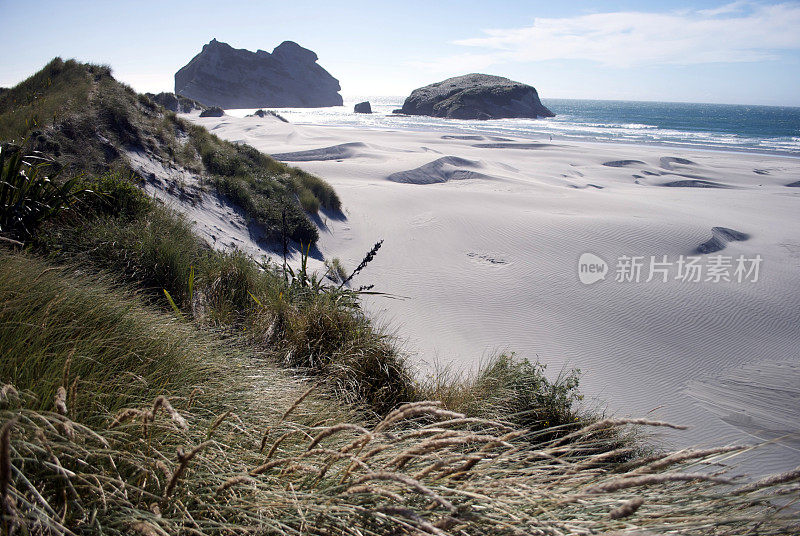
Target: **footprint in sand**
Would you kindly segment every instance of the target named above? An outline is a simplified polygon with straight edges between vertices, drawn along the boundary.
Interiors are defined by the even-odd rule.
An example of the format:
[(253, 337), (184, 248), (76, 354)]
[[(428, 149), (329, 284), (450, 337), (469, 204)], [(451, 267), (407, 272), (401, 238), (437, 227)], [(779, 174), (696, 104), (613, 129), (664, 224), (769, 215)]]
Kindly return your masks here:
[(494, 254), (483, 254), (475, 252), (468, 252), (467, 256), (479, 263), (497, 266), (500, 265), (507, 265), (508, 261), (498, 255)]

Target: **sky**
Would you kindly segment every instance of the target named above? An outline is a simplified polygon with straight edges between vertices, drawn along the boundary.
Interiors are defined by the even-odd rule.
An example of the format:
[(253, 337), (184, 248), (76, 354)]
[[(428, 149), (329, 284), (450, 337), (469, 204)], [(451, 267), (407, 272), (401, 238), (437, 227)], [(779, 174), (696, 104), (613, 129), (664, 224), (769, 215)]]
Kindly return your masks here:
[(701, 102), (800, 106), (800, 2), (736, 1), (532, 1), (408, 0), (400, 2), (364, 1), (263, 1), (225, 0), (163, 1), (0, 0), (0, 87), (12, 86), (31, 75), (55, 56), (111, 65), (116, 77), (140, 91), (173, 91), (174, 76), (212, 37), (238, 48), (271, 50), (286, 39), (317, 52), (320, 64), (341, 82), (343, 95), (407, 95), (413, 88), (472, 71), (504, 76), (535, 86), (542, 98), (572, 98)]

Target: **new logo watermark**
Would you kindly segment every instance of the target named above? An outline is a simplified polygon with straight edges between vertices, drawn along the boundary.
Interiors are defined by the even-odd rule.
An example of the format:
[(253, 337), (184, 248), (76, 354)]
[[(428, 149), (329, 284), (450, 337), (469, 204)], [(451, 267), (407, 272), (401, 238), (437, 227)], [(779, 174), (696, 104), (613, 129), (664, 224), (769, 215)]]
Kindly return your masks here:
[[(759, 271), (763, 260), (761, 256), (748, 257), (741, 255), (735, 257), (722, 255), (698, 256), (681, 255), (671, 259), (666, 255), (649, 257), (622, 255), (615, 260), (613, 281), (620, 283), (643, 283), (677, 281), (684, 283), (718, 283), (722, 282), (755, 283), (759, 280)], [(582, 284), (590, 285), (606, 279), (609, 268), (609, 264), (599, 256), (588, 252), (582, 254), (578, 261), (578, 276)]]
[(592, 253), (587, 252), (581, 255), (578, 262), (578, 272), (580, 281), (584, 284), (589, 285), (605, 279), (608, 269), (608, 264), (600, 257)]

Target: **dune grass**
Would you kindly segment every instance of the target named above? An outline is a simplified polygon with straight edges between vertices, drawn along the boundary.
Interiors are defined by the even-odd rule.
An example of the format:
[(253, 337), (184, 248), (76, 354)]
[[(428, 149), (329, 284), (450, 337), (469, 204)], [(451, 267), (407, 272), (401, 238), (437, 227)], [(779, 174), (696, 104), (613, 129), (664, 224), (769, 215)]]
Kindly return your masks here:
[[(204, 375), (196, 376), (190, 362), (179, 358), (151, 368), (178, 368), (175, 381), (151, 389), (124, 399), (123, 409), (112, 411), (83, 393), (95, 378), (105, 393), (103, 374), (120, 371), (118, 361), (81, 371), (89, 377), (70, 388), (75, 368), (46, 367), (40, 376), (44, 384), (57, 386), (54, 394), (23, 377), (17, 379), (38, 393), (4, 382), (0, 389), (0, 470), (3, 531), (44, 534), (273, 534), (362, 535), (595, 534), (632, 529), (699, 534), (790, 534), (796, 519), (774, 499), (797, 500), (797, 471), (758, 482), (738, 482), (719, 470), (742, 448), (724, 448), (663, 454), (622, 464), (610, 460), (603, 447), (609, 431), (635, 424), (642, 426), (672, 426), (657, 422), (617, 420), (598, 421), (557, 439), (542, 439), (548, 431), (531, 432), (507, 421), (471, 418), (426, 401), (402, 405), (381, 418), (365, 419), (333, 400), (323, 387), (304, 385), (266, 364), (227, 353), (212, 343), (203, 353)], [(108, 300), (126, 298), (98, 281), (89, 287), (77, 275), (56, 271), (27, 256), (3, 254), (3, 264), (31, 276), (10, 281), (15, 292), (80, 306), (102, 289)], [(164, 314), (142, 312), (143, 303), (133, 311), (139, 323), (123, 325), (137, 341), (175, 337), (182, 348), (207, 344), (207, 336), (188, 326), (172, 336), (158, 330), (171, 322)], [(92, 336), (96, 351), (115, 352), (117, 337)], [(50, 291), (66, 286), (76, 289), (65, 295)], [(112, 316), (105, 324), (114, 327), (120, 319)]]
[(81, 210), (44, 229), (33, 245), (34, 249), (60, 262), (79, 265), (88, 270), (115, 274), (115, 279), (141, 289), (143, 297), (166, 311), (171, 310), (170, 299), (174, 302), (182, 317), (199, 325), (246, 335), (250, 341), (272, 357), (274, 361), (322, 378), (347, 401), (364, 405), (377, 412), (387, 412), (399, 403), (414, 400), (417, 395), (403, 355), (396, 347), (392, 338), (378, 331), (359, 308), (355, 291), (322, 286), (316, 277), (313, 284), (308, 274), (287, 279), (278, 265), (268, 263), (259, 265), (241, 252), (226, 253), (212, 250), (193, 233), (190, 224), (180, 215), (145, 197), (125, 176), (109, 175), (86, 184), (101, 194), (81, 206)]
[(59, 386), (69, 388), (74, 395), (74, 415), (84, 421), (102, 412), (113, 412), (127, 405), (140, 404), (153, 399), (161, 391), (179, 392), (190, 388), (215, 371), (213, 365), (199, 356), (220, 351), (218, 344), (193, 332), (190, 326), (178, 323), (167, 315), (153, 312), (135, 294), (114, 287), (108, 276), (89, 277), (77, 271), (50, 265), (30, 256), (0, 253), (0, 356), (0, 376), (5, 381), (32, 393), (39, 403), (32, 409), (49, 409)]
[(336, 283), (342, 283), (349, 276), (341, 260), (337, 257), (325, 261), (325, 265), (327, 269), (326, 276)]
[[(574, 420), (577, 378), (569, 375), (550, 385), (539, 366), (503, 357), (470, 382), (440, 382), (435, 390), (415, 384), (391, 339), (380, 334), (360, 312), (354, 292), (319, 285), (318, 278), (297, 272), (287, 279), (272, 265), (259, 266), (243, 255), (215, 253), (197, 240), (184, 220), (150, 200), (137, 199), (131, 184), (109, 175), (96, 184), (113, 183), (108, 198), (128, 199), (129, 210), (110, 210), (116, 203), (94, 205), (42, 229), (42, 244), (61, 242), (61, 253), (45, 248), (49, 262), (28, 253), (0, 252), (0, 464), (4, 531), (43, 534), (220, 534), (243, 533), (388, 535), (405, 534), (593, 534), (633, 528), (699, 534), (788, 534), (796, 521), (795, 511), (780, 506), (798, 499), (800, 471), (753, 483), (729, 477), (724, 466), (746, 449), (728, 447), (641, 456), (634, 444), (619, 441), (629, 426), (676, 427), (668, 423), (609, 419)], [(182, 315), (175, 315), (156, 289), (170, 285)], [(559, 424), (542, 410), (569, 418)], [(440, 394), (442, 401), (423, 401), (425, 394)]]
[(191, 124), (113, 78), (110, 68), (56, 58), (38, 73), (0, 95), (0, 140), (25, 142), (28, 147), (55, 157), (66, 170), (67, 177), (83, 174), (98, 175), (109, 172), (132, 171), (127, 153), (134, 152), (167, 166), (180, 167), (199, 175), (202, 183), (242, 208), (251, 220), (264, 228), (267, 239), (276, 241), (285, 233), (295, 242), (316, 243), (318, 231), (305, 212), (315, 213), (321, 208), (335, 212), (342, 210), (340, 201), (333, 188), (320, 178), (279, 162), (244, 144), (235, 144), (221, 140), (200, 126)]
[(88, 104), (90, 81), (89, 75), (100, 74), (103, 68), (96, 66), (87, 67), (73, 60), (64, 61), (60, 58), (55, 58), (40, 71), (16, 86), (0, 93), (0, 140), (19, 142), (28, 136), (31, 131), (50, 125)]

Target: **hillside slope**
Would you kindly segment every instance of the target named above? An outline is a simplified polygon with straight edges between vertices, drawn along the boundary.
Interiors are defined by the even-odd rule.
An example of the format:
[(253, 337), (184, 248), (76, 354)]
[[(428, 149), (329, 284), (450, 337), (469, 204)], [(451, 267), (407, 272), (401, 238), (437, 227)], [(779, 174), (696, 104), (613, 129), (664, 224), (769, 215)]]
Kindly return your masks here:
[[(151, 100), (114, 79), (109, 68), (56, 58), (36, 74), (0, 95), (0, 141), (25, 140), (29, 147), (57, 158), (70, 174), (95, 174), (115, 170), (128, 170), (153, 194), (169, 202), (199, 208), (194, 214), (221, 212), (220, 217), (237, 220), (240, 231), (259, 242), (274, 245), (285, 235), (295, 242), (307, 244), (316, 242), (319, 233), (307, 214), (321, 209), (337, 212), (341, 209), (337, 195), (329, 185), (319, 178), (276, 161), (250, 147), (222, 141), (202, 128), (184, 121)], [(206, 238), (211, 239), (216, 222), (207, 222)]]

